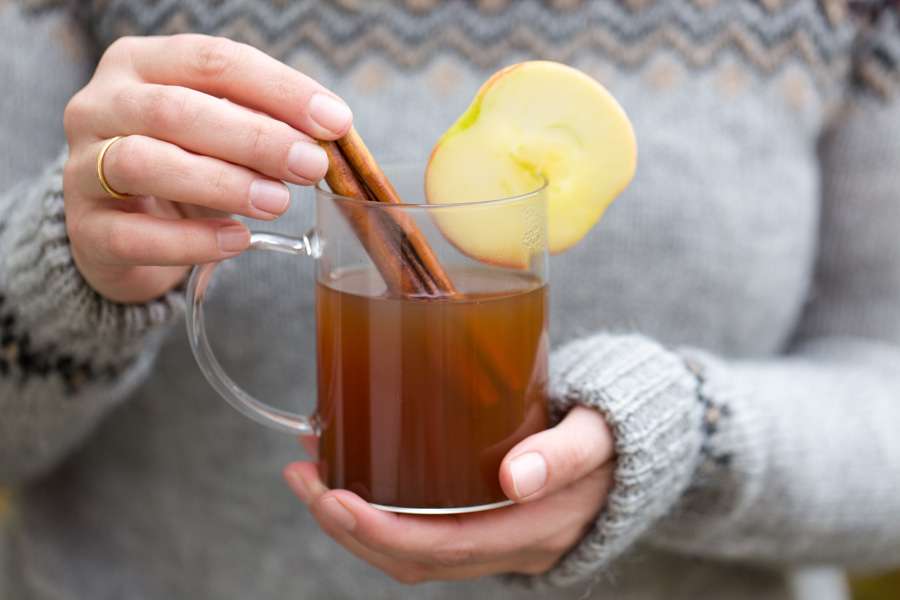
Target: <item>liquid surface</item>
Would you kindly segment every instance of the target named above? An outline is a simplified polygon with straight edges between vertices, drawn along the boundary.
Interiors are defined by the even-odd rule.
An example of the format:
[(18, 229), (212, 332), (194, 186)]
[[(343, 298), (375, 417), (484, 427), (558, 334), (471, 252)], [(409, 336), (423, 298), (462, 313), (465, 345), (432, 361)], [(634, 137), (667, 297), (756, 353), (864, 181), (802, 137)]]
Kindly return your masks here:
[(547, 369), (547, 288), (530, 278), (485, 271), (469, 270), (450, 273), (465, 297), (455, 300), (418, 300), (384, 297), (378, 275), (365, 271), (344, 271), (326, 284), (317, 283), (318, 414), (322, 429), (320, 444), (320, 470), (328, 486), (349, 489), (372, 503), (409, 508), (455, 508), (493, 503), (506, 499), (498, 482), (499, 462), (514, 444), (547, 426), (546, 391)]

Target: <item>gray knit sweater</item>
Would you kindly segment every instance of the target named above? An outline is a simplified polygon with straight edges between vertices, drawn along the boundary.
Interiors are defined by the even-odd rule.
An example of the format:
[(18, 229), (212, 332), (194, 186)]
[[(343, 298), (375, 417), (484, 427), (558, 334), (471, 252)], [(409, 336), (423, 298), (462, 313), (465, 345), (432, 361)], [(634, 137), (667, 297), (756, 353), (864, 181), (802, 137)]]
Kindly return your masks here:
[[(52, 0), (0, 0), (0, 415), (0, 485), (13, 491), (0, 522), (0, 597), (7, 599), (179, 599), (612, 597), (638, 599), (789, 598), (789, 575), (809, 565), (869, 568), (900, 564), (900, 25), (893, 3), (798, 0), (454, 1), (109, 0), (61, 6)], [(256, 426), (229, 408), (202, 379), (185, 342), (178, 291), (145, 305), (116, 305), (98, 296), (79, 276), (67, 247), (61, 186), (62, 110), (68, 97), (85, 82), (101, 49), (118, 35), (189, 31), (223, 34), (254, 44), (322, 81), (349, 101), (358, 127), (381, 159), (421, 157), (467, 103), (480, 81), (502, 64), (537, 55), (581, 66), (607, 84), (633, 117), (642, 154), (638, 178), (586, 240), (552, 263), (553, 402), (557, 415), (577, 402), (597, 407), (613, 426), (618, 456), (614, 488), (592, 532), (547, 576), (402, 587), (346, 553), (324, 535), (279, 478), (282, 466), (302, 455), (294, 439)], [(284, 260), (245, 255), (223, 270), (209, 319), (223, 361), (247, 388), (283, 406), (310, 406), (314, 388), (311, 273)], [(309, 224), (309, 193), (300, 191), (276, 229), (296, 234)], [(815, 593), (842, 595), (838, 578)]]

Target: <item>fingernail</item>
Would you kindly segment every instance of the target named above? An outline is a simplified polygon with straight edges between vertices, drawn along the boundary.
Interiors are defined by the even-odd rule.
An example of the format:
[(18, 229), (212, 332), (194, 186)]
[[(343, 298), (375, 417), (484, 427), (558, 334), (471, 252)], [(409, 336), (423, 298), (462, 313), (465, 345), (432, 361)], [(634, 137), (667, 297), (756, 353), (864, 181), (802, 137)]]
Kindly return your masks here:
[(296, 142), (290, 147), (288, 158), (288, 168), (296, 175), (311, 181), (317, 181), (324, 177), (328, 167), (328, 159), (324, 150), (317, 145), (309, 142)]
[(528, 452), (510, 461), (510, 470), (513, 482), (514, 490), (518, 498), (524, 498), (537, 492), (544, 486), (547, 476), (547, 467), (544, 459), (538, 452)]
[(311, 118), (321, 127), (337, 135), (341, 134), (347, 130), (352, 120), (352, 113), (349, 107), (343, 102), (329, 95), (321, 93), (315, 93), (308, 102), (308, 111)]
[(301, 475), (295, 471), (286, 471), (286, 477), (290, 486), (297, 496), (307, 505), (310, 501), (311, 496), (307, 486)]
[(290, 200), (290, 193), (287, 187), (282, 183), (274, 181), (261, 179), (257, 179), (251, 183), (249, 190), (249, 197), (251, 205), (257, 209), (275, 216), (281, 215), (286, 209)]
[(249, 245), (250, 239), (248, 230), (240, 226), (235, 225), (223, 227), (217, 231), (217, 238), (219, 249), (223, 252), (231, 253), (244, 251)]
[(340, 527), (348, 531), (352, 531), (355, 527), (356, 521), (351, 513), (339, 500), (334, 497), (330, 497), (323, 500), (321, 508), (327, 518), (334, 522)]

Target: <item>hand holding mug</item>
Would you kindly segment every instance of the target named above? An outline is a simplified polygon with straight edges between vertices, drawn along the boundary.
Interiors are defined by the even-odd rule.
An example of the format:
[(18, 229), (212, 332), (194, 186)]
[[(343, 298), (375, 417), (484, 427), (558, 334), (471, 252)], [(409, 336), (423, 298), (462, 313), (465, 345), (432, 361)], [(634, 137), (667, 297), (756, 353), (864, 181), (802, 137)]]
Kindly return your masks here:
[(322, 529), (348, 550), (400, 582), (409, 584), (433, 580), (467, 579), (502, 573), (540, 574), (552, 568), (585, 534), (596, 518), (612, 485), (614, 454), (612, 433), (602, 416), (593, 409), (577, 406), (555, 427), (530, 436), (514, 447), (502, 461), (499, 477), (504, 493), (517, 504), (503, 509), (461, 515), (423, 516), (390, 513), (376, 509), (356, 495), (346, 490), (328, 490), (320, 480), (314, 463), (298, 462), (285, 467), (285, 478), (298, 497), (307, 504)]
[[(287, 209), (290, 196), (284, 181), (307, 186), (324, 177), (328, 158), (312, 139), (336, 139), (351, 128), (352, 115), (345, 103), (314, 80), (247, 45), (202, 35), (179, 35), (168, 37), (121, 37), (106, 50), (89, 84), (74, 96), (66, 108), (64, 121), (70, 152), (64, 171), (66, 221), (74, 259), (81, 273), (98, 292), (117, 302), (144, 302), (167, 292), (183, 279), (189, 265), (220, 260), (237, 254), (248, 248), (251, 236), (244, 225), (228, 217), (231, 213), (261, 220), (274, 220)], [(103, 188), (102, 178), (112, 191)]]

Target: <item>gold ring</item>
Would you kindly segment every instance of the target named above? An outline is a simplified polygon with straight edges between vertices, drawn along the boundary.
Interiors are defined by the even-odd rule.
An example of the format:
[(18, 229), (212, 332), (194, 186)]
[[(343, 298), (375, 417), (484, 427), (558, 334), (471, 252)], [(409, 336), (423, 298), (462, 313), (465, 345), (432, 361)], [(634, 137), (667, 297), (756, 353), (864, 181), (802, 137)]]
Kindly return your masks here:
[(97, 173), (99, 182), (104, 191), (113, 198), (119, 200), (125, 200), (130, 198), (130, 195), (120, 193), (113, 189), (107, 180), (104, 173), (104, 159), (107, 152), (112, 145), (123, 138), (125, 136), (116, 136), (106, 141), (99, 152), (97, 160)]

